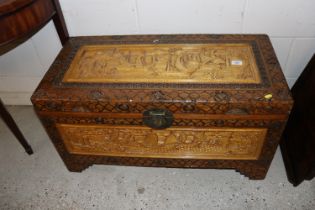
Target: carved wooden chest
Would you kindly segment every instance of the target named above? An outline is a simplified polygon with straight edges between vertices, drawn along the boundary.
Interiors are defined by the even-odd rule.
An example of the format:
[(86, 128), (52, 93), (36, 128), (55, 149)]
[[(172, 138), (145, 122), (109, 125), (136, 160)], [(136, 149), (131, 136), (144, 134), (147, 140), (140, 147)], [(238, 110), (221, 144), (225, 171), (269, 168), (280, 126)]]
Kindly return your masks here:
[(80, 171), (93, 164), (137, 165), (142, 166), (202, 168), (226, 168), (235, 169), (253, 179), (264, 179), (274, 154), (292, 104), (289, 90), (269, 39), (266, 35), (148, 35), (142, 36), (73, 37), (62, 50), (33, 95), (32, 100), (37, 113), (69, 171)]

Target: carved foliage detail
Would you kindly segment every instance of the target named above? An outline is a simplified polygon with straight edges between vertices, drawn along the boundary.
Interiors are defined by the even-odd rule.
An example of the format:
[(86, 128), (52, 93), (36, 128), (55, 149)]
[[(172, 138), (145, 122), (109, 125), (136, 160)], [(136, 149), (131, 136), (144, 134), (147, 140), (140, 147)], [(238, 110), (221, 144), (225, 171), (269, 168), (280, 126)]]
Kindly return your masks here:
[(261, 148), (264, 141), (267, 129), (261, 128), (211, 128), (203, 129), (181, 128), (173, 128), (162, 130), (155, 130), (138, 126), (117, 126), (95, 125), (80, 125), (58, 124), (56, 125), (64, 141), (66, 146), (70, 153), (116, 156), (151, 157), (172, 157), (181, 158), (218, 159), (257, 159), (260, 153)]
[(185, 44), (161, 44), (157, 45), (141, 44), (139, 45), (87, 45), (80, 48), (64, 77), (63, 82), (86, 82), (90, 83), (111, 82), (123, 82), (130, 83), (147, 82), (156, 83), (165, 82), (188, 83), (256, 83), (260, 83), (260, 79), (258, 70), (252, 49), (248, 44)]

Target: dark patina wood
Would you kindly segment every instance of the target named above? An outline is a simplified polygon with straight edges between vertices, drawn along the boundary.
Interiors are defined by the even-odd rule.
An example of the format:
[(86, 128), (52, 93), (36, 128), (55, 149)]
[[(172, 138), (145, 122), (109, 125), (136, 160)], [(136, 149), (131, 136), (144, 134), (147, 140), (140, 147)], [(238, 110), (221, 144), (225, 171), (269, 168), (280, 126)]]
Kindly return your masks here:
[(24, 7), (33, 2), (35, 0), (4, 0), (0, 0), (0, 16), (10, 14), (8, 13), (12, 13), (23, 7)]
[[(36, 111), (64, 162), (70, 171), (80, 171), (93, 164), (137, 165), (142, 166), (173, 167), (202, 168), (228, 168), (235, 169), (253, 179), (263, 179), (267, 172), (276, 149), (289, 112), (292, 106), (292, 102), (289, 90), (269, 39), (266, 35), (144, 35), (140, 36), (118, 36), (84, 37), (71, 38), (60, 53), (33, 95), (32, 100)], [(226, 83), (210, 82), (201, 83), (195, 82), (135, 82), (98, 82), (72, 82), (65, 79), (65, 75), (80, 47), (90, 45), (94, 46), (111, 45), (142, 45), (153, 43), (157, 45), (182, 44), (190, 45), (199, 44), (207, 45), (224, 43), (249, 45), (253, 53), (258, 70), (259, 82), (238, 83), (231, 80)], [(239, 141), (241, 147), (245, 146), (242, 142), (242, 129), (266, 129), (267, 131), (261, 148), (256, 159), (231, 159), (227, 153), (226, 158), (219, 156), (212, 156), (215, 158), (199, 159), (193, 153), (189, 158), (184, 151), (180, 158), (163, 158), (164, 150), (158, 150), (166, 144), (165, 149), (170, 149), (166, 143), (175, 141), (173, 136), (167, 136), (168, 130), (161, 130), (161, 134), (167, 137), (166, 142), (159, 138), (156, 146), (152, 146), (153, 137), (147, 137), (149, 144), (149, 148), (159, 152), (160, 156), (154, 158), (147, 156), (141, 157), (144, 153), (139, 152), (136, 158), (128, 154), (128, 146), (126, 152), (128, 157), (115, 155), (116, 150), (106, 151), (106, 147), (96, 153), (109, 155), (83, 154), (74, 154), (70, 147), (67, 148), (63, 139), (64, 133), (59, 128), (64, 125), (74, 125), (70, 129), (74, 130), (82, 124), (100, 131), (93, 134), (88, 134), (87, 138), (94, 138), (96, 143), (100, 141), (97, 133), (101, 133), (105, 139), (108, 126), (113, 126), (118, 129), (124, 126), (146, 127), (143, 122), (143, 113), (148, 110), (157, 109), (172, 111), (174, 120), (171, 128), (184, 128), (189, 130), (196, 128), (195, 136), (198, 129), (227, 129), (234, 128), (241, 131), (236, 133), (235, 141)], [(194, 141), (199, 138), (191, 139), (187, 138), (182, 142), (195, 146)], [(86, 146), (83, 141), (82, 150)], [(148, 63), (145, 59), (141, 62)], [(139, 138), (141, 143), (143, 138)], [(241, 148), (236, 149), (241, 152)]]
[(53, 2), (55, 10), (55, 15), (52, 17), (59, 37), (62, 44), (63, 46), (67, 42), (69, 38), (69, 34), (67, 29), (65, 21), (61, 8), (59, 1), (60, 0), (53, 0)]
[(67, 31), (62, 13), (60, 7), (58, 0), (24, 0), (20, 1), (14, 0), (4, 0), (0, 2), (0, 26), (1, 30), (0, 37), (0, 55), (12, 49), (22, 43), (28, 39), (44, 26), (49, 20), (53, 19), (55, 25), (62, 44), (65, 44), (69, 36)]
[(284, 131), (281, 142), (281, 149), (289, 181), (295, 186), (296, 186), (305, 180), (310, 180), (315, 177), (315, 116), (314, 112), (315, 102), (315, 54), (312, 58), (292, 88), (292, 95), (295, 102), (288, 120), (288, 122)]
[[(69, 37), (58, 0), (0, 0), (0, 26), (1, 30), (0, 37), (0, 55), (5, 53), (14, 48), (28, 39), (48, 22), (52, 17), (63, 46), (65, 44)], [(10, 129), (22, 145), (27, 153), (29, 154), (33, 153), (32, 149), (17, 126), (10, 114), (6, 109), (1, 99), (0, 100), (0, 110), (1, 116)]]
[(33, 151), (31, 147), (24, 137), (20, 130), (13, 119), (10, 114), (5, 107), (0, 97), (0, 115), (1, 117), (18, 140), (21, 144), (25, 150), (29, 155), (33, 154)]

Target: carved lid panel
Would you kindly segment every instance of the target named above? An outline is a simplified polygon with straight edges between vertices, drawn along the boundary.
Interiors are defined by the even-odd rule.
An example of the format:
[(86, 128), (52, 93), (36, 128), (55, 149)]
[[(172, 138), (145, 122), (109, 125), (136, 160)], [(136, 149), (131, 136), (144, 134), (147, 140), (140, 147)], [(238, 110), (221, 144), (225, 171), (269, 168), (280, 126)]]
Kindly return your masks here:
[(63, 48), (33, 95), (32, 100), (37, 110), (61, 112), (110, 113), (142, 113), (149, 109), (158, 108), (170, 110), (174, 114), (224, 114), (231, 115), (233, 110), (240, 110), (236, 114), (287, 114), (292, 105), (290, 91), (287, 85), (269, 38), (264, 35), (133, 35), (131, 36), (108, 36), (72, 37)]
[(210, 44), (128, 44), (123, 45), (119, 44), (103, 45), (85, 45), (80, 47), (63, 78), (63, 82), (80, 83), (172, 83), (215, 84), (220, 83), (233, 84), (259, 84), (261, 81), (254, 54), (250, 45), (242, 43), (241, 44), (221, 43), (212, 43)]

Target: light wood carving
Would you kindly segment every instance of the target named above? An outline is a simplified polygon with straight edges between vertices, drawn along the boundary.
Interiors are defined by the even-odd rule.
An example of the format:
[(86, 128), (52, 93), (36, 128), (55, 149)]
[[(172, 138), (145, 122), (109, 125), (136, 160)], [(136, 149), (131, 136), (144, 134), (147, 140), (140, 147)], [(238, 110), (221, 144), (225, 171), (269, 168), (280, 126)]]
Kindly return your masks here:
[(145, 157), (164, 158), (185, 158), (208, 159), (240, 159), (253, 160), (258, 158), (266, 135), (267, 129), (263, 128), (180, 128), (176, 127), (163, 130), (155, 130), (150, 128), (138, 126), (120, 126), (57, 124), (57, 127), (68, 151), (74, 154), (102, 155), (107, 156)]
[(224, 43), (220, 44), (146, 44), (134, 45), (130, 44), (126, 45), (89, 45), (81, 47), (76, 54), (72, 62), (63, 79), (63, 82), (86, 83), (185, 83), (254, 83), (256, 84), (261, 82), (257, 65), (251, 46), (247, 44), (229, 44)]

